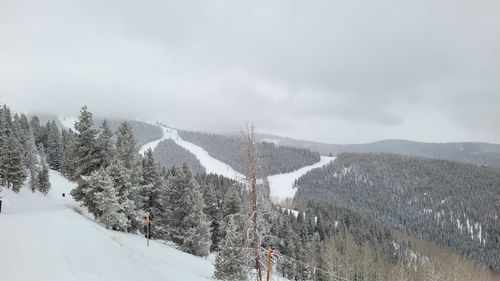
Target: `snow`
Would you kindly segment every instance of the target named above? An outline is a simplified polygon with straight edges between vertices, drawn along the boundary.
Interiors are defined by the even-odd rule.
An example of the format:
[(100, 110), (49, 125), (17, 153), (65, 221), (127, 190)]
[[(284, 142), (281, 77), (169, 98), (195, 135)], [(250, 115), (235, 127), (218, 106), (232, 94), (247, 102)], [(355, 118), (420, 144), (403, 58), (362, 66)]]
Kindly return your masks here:
[(237, 172), (228, 165), (219, 160), (214, 158), (208, 154), (208, 152), (201, 147), (190, 142), (183, 140), (178, 134), (177, 130), (156, 124), (155, 125), (160, 126), (163, 132), (163, 136), (159, 139), (146, 144), (140, 149), (140, 153), (144, 153), (148, 148), (154, 149), (161, 141), (169, 139), (173, 140), (175, 143), (191, 152), (200, 162), (205, 169), (207, 173), (212, 173), (217, 174), (233, 179), (240, 181), (245, 178), (241, 173)]
[(296, 218), (298, 217), (299, 213), (299, 211), (287, 208), (283, 208), (281, 209), (283, 213), (285, 212), (289, 212)]
[[(50, 172), (52, 189), (46, 197), (39, 193), (32, 193), (25, 187), (17, 194), (5, 188), (0, 194), (3, 198), (3, 206), (0, 215), (0, 277), (2, 281), (18, 281), (31, 280), (44, 281), (103, 280), (107, 281), (148, 280), (209, 280), (213, 274), (213, 256), (206, 259), (193, 256), (182, 252), (159, 241), (150, 241), (150, 247), (146, 247), (146, 242), (142, 236), (108, 230), (95, 222), (81, 210), (68, 193), (75, 186), (55, 171)], [(66, 197), (62, 197), (62, 192), (66, 193)]]
[(58, 118), (59, 122), (63, 125), (63, 127), (69, 130), (70, 129), (74, 131), (75, 131), (74, 125), (75, 123), (78, 119), (75, 117), (67, 117), (59, 116)]
[(278, 202), (288, 198), (293, 198), (297, 190), (293, 185), (296, 180), (308, 172), (316, 168), (319, 168), (333, 161), (334, 161), (335, 157), (331, 157), (321, 156), (320, 161), (312, 165), (301, 168), (295, 171), (289, 173), (273, 175), (268, 177), (269, 184), (270, 188), (270, 198), (276, 202)]

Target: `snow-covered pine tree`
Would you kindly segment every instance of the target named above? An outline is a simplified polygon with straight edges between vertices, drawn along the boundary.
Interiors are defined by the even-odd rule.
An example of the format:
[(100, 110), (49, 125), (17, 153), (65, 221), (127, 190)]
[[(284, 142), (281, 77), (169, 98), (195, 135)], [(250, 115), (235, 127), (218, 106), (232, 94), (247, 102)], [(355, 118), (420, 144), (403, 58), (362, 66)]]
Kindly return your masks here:
[[(19, 142), (23, 147), (23, 151), (26, 151), (25, 143), (28, 138), (28, 131), (23, 127), (22, 123), (21, 118), (18, 114), (14, 114), (12, 120), (12, 133), (13, 135)], [(24, 154), (23, 157), (25, 156)]]
[(60, 170), (62, 174), (69, 178), (74, 178), (75, 163), (74, 162), (73, 144), (74, 134), (72, 130), (67, 130), (63, 129), (61, 133), (62, 139), (63, 153)]
[(136, 141), (132, 129), (131, 125), (127, 122), (123, 122), (119, 127), (116, 134), (117, 134), (116, 151), (118, 159), (123, 162), (124, 166), (129, 169), (136, 164), (137, 160), (137, 154)]
[(112, 228), (114, 230), (125, 230), (129, 227), (129, 222), (119, 201), (118, 194), (114, 186), (113, 179), (109, 176), (105, 170), (101, 169), (91, 175), (89, 185), (92, 189), (88, 190), (93, 193), (93, 202), (96, 208), (99, 220), (108, 227)]
[(232, 281), (235, 280), (248, 280), (245, 270), (245, 265), (246, 263), (244, 253), (241, 248), (243, 245), (243, 239), (240, 227), (237, 223), (234, 215), (231, 215), (226, 218), (227, 222), (225, 224), (223, 229), (226, 234), (224, 238), (221, 242), (221, 248), (214, 264), (215, 268), (214, 277), (218, 280)]
[[(288, 221), (288, 217), (294, 215), (286, 214), (279, 217), (279, 232), (280, 242), (278, 246), (278, 249), (280, 253), (291, 257), (295, 257), (295, 245), (294, 241), (299, 239), (291, 227)], [(295, 277), (295, 264), (288, 261), (288, 259), (280, 259), (278, 263), (278, 270), (282, 273), (283, 277), (293, 280)]]
[(132, 183), (130, 170), (126, 169), (120, 161), (114, 160), (107, 169), (107, 174), (112, 178), (114, 187), (117, 192), (118, 200), (129, 223), (128, 231), (138, 230), (142, 224), (143, 218), (143, 214), (139, 210), (134, 200), (134, 194), (137, 193), (138, 187), (133, 185)]
[(39, 135), (40, 137), (40, 127), (41, 127), (39, 118), (35, 115), (33, 116), (32, 116), (29, 122), (30, 126), (34, 136), (36, 146), (38, 147), (38, 146), (40, 142)]
[(49, 177), (49, 169), (44, 160), (41, 165), (42, 167), (38, 174), (37, 179), (37, 186), (40, 192), (44, 194), (45, 195), (49, 192), (51, 185)]
[(182, 219), (181, 230), (181, 234), (184, 238), (181, 247), (184, 251), (199, 256), (208, 256), (211, 244), (209, 222), (207, 217), (203, 211), (205, 206), (199, 184), (195, 180), (190, 172), (188, 166), (183, 166), (184, 174), (187, 178), (187, 187), (184, 191), (184, 193), (181, 198), (182, 205), (176, 207), (178, 208), (182, 206), (186, 211), (186, 216)]
[(35, 143), (34, 136), (29, 128), (28, 137), (25, 144), (26, 154), (24, 160), (24, 164), (28, 170), (29, 180), (29, 186), (33, 193), (38, 187), (38, 175), (39, 171), (38, 164), (38, 155), (37, 157), (38, 152)]
[(77, 180), (82, 176), (90, 175), (94, 171), (98, 170), (100, 168), (99, 164), (99, 152), (96, 143), (96, 131), (93, 127), (92, 113), (88, 111), (85, 105), (80, 112), (79, 120), (75, 124), (75, 128), (77, 132), (75, 135), (73, 145), (73, 154), (75, 167), (75, 171), (73, 180)]
[(205, 207), (204, 211), (208, 218), (210, 222), (210, 227), (211, 239), (212, 243), (211, 250), (212, 251), (218, 250), (218, 246), (220, 242), (221, 236), (221, 231), (220, 227), (221, 219), (221, 208), (215, 193), (213, 183), (209, 183), (203, 187), (203, 196), (205, 204)]
[(23, 146), (19, 142), (13, 135), (7, 137), (4, 144), (3, 144), (1, 153), (2, 155), (2, 160), (0, 164), (0, 174), (2, 179), (2, 183), (8, 188), (12, 188), (13, 191), (18, 192), (20, 189), (26, 178), (25, 167), (23, 162), (24, 156)]
[(224, 211), (223, 216), (227, 216), (241, 212), (241, 200), (237, 191), (235, 190), (231, 190), (225, 205), (224, 207)]
[(100, 127), (101, 131), (97, 139), (97, 145), (99, 149), (100, 155), (99, 154), (100, 160), (100, 165), (105, 168), (109, 166), (114, 156), (114, 144), (112, 139), (113, 133), (109, 127), (109, 126), (105, 118)]
[(12, 133), (11, 118), (10, 111), (4, 104), (0, 109), (0, 185), (5, 185), (5, 181), (4, 174), (5, 172), (3, 167), (5, 160), (5, 156), (3, 153), (4, 150), (6, 145), (7, 139)]
[(61, 165), (62, 157), (62, 146), (60, 134), (59, 130), (54, 120), (47, 123), (47, 139), (46, 148), (47, 160), (50, 167), (55, 170), (59, 170)]
[(153, 157), (153, 153), (151, 149), (149, 149), (144, 153), (144, 157), (142, 159), (142, 182), (141, 184), (145, 199), (146, 197), (145, 207), (152, 210), (154, 216), (158, 216), (162, 212), (163, 208), (163, 201), (161, 197), (161, 189), (162, 185), (159, 170), (159, 168), (156, 164)]

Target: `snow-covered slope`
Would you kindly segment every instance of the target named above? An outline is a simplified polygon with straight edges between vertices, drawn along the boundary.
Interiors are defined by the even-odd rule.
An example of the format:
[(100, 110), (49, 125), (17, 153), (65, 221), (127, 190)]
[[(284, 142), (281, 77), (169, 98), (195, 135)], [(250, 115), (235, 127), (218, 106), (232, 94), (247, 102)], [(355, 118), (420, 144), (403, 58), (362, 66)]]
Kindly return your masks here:
[(228, 165), (217, 159), (216, 159), (209, 155), (207, 151), (201, 147), (190, 142), (183, 140), (178, 134), (177, 130), (169, 128), (164, 126), (160, 126), (163, 131), (163, 137), (159, 139), (146, 144), (140, 149), (140, 153), (144, 153), (149, 148), (153, 149), (162, 141), (168, 139), (172, 139), (175, 143), (191, 152), (200, 161), (201, 165), (205, 168), (207, 173), (213, 173), (221, 175), (229, 178), (238, 180), (242, 180), (244, 177), (241, 173), (237, 172)]
[(312, 165), (301, 168), (295, 171), (289, 173), (273, 175), (268, 177), (270, 188), (270, 198), (276, 202), (289, 198), (293, 198), (297, 190), (293, 185), (295, 181), (306, 173), (313, 169), (321, 167), (329, 163), (335, 159), (335, 157), (331, 157), (321, 156), (320, 161)]
[[(151, 240), (150, 247), (146, 247), (146, 241), (141, 236), (108, 230), (75, 210), (80, 210), (75, 202), (68, 193), (75, 186), (58, 173), (51, 171), (52, 190), (46, 197), (38, 193), (32, 194), (25, 186), (18, 195), (4, 188), (0, 194), (3, 198), (2, 214), (0, 212), (0, 281), (26, 281), (36, 280), (40, 281), (105, 280), (115, 280), (119, 281), (130, 280), (209, 280), (213, 273), (212, 259), (199, 258), (182, 252), (160, 242)], [(62, 192), (66, 193), (66, 197), (62, 197)]]

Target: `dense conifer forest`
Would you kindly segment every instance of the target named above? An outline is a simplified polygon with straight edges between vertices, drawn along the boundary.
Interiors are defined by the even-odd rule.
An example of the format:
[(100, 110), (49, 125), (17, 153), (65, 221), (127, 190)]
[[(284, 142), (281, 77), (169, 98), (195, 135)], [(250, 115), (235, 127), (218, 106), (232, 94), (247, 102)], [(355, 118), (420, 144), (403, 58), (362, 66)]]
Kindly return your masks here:
[(205, 173), (205, 169), (200, 162), (194, 155), (184, 148), (175, 143), (173, 140), (168, 139), (160, 142), (156, 147), (153, 152), (153, 157), (158, 161), (160, 165), (167, 168), (171, 168), (175, 166), (180, 166), (185, 163), (191, 168), (192, 172), (196, 174), (201, 173)]
[(392, 154), (340, 154), (335, 162), (321, 169), (314, 170), (305, 175), (297, 181), (298, 191), (295, 198), (298, 204), (310, 201), (328, 202), (349, 208), (380, 222), (387, 227), (394, 228), (413, 235), (421, 239), (428, 240), (453, 250), (467, 257), (488, 265), (494, 270), (500, 271), (500, 230), (499, 226), (500, 198), (500, 170), (486, 167), (443, 160), (437, 160)]

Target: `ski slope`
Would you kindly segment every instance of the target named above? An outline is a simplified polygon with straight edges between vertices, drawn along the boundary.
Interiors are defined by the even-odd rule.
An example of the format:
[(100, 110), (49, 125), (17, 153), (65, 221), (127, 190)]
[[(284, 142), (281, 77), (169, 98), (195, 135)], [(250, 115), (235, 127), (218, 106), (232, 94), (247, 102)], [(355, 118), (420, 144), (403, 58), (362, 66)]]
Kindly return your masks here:
[(320, 161), (314, 164), (309, 166), (303, 167), (295, 171), (288, 173), (273, 175), (268, 177), (268, 180), (270, 188), (270, 196), (273, 201), (277, 203), (284, 200), (289, 198), (293, 198), (297, 190), (293, 185), (296, 180), (308, 172), (316, 168), (319, 168), (335, 160), (335, 157), (331, 157), (321, 156)]
[[(92, 281), (96, 280), (109, 281), (168, 280), (210, 280), (213, 273), (213, 257), (206, 259), (187, 254), (158, 241), (151, 241), (150, 248), (146, 247), (146, 240), (141, 236), (108, 230), (93, 221), (91, 217), (79, 208), (68, 192), (75, 186), (55, 171), (50, 171), (52, 189), (48, 195), (44, 196), (38, 192), (34, 194), (25, 187), (17, 194), (5, 188), (0, 193), (3, 198), (2, 214), (0, 212), (0, 280), (5, 281), (74, 281)], [(66, 197), (62, 197), (62, 192), (66, 193)]]
[(178, 134), (177, 130), (156, 124), (155, 125), (160, 126), (163, 132), (163, 136), (162, 138), (148, 143), (141, 147), (139, 152), (142, 154), (148, 149), (154, 149), (161, 141), (169, 139), (173, 140), (175, 143), (191, 152), (200, 162), (205, 169), (207, 173), (213, 173), (221, 175), (228, 178), (234, 179), (240, 181), (245, 178), (242, 174), (234, 170), (230, 166), (223, 162), (210, 156), (206, 150), (199, 146), (187, 141), (183, 140)]

